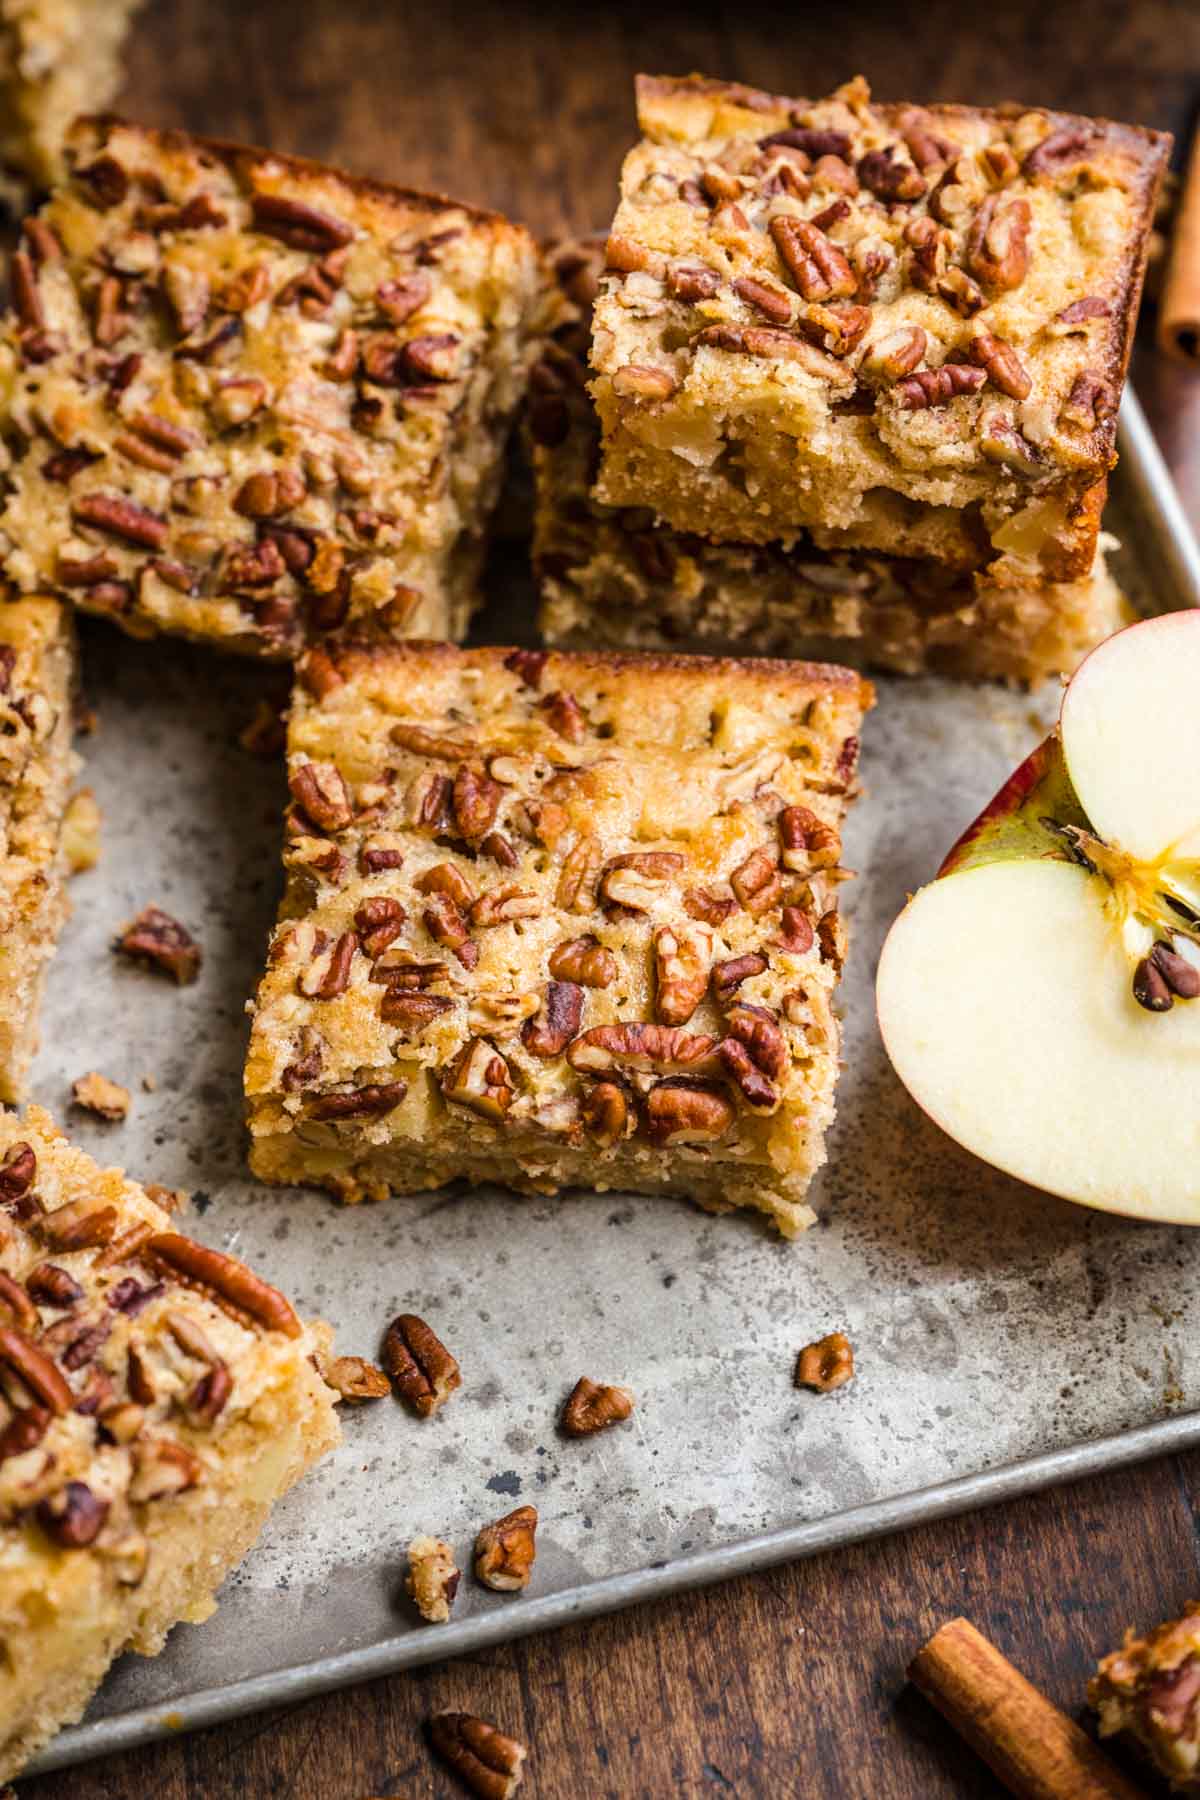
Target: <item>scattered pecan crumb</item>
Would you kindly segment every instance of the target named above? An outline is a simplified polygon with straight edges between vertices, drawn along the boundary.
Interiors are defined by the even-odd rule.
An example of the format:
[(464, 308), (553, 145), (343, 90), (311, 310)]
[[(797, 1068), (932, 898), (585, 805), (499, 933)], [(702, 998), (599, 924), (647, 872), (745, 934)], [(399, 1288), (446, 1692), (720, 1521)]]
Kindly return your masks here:
[(62, 847), (69, 871), (74, 874), (93, 868), (99, 859), (100, 845), (101, 810), (92, 789), (85, 787), (78, 790), (70, 799), (63, 815), (62, 832)]
[(346, 1401), (359, 1402), (384, 1397), (390, 1392), (388, 1377), (374, 1364), (358, 1356), (340, 1356), (329, 1361), (322, 1369), (323, 1379)]
[(94, 1070), (75, 1080), (72, 1086), (72, 1103), (110, 1122), (121, 1122), (130, 1111), (131, 1097), (129, 1090)]
[(255, 713), (238, 734), (239, 745), (250, 754), (268, 760), (280, 756), (285, 748), (286, 738), (286, 728), (280, 707), (261, 697), (257, 702)]
[(842, 1332), (836, 1331), (804, 1347), (800, 1352), (795, 1371), (795, 1385), (823, 1393), (832, 1391), (848, 1383), (854, 1375), (854, 1355), (850, 1339)]
[(535, 1536), (538, 1520), (536, 1507), (525, 1505), (481, 1529), (476, 1538), (474, 1567), (477, 1580), (495, 1591), (517, 1591), (528, 1586), (536, 1554)]
[(405, 1579), (405, 1589), (423, 1619), (432, 1623), (442, 1623), (447, 1621), (458, 1590), (461, 1574), (454, 1561), (452, 1549), (445, 1541), (423, 1534), (412, 1541), (408, 1549), (409, 1569)]
[(188, 985), (197, 978), (202, 958), (200, 946), (182, 924), (156, 906), (147, 906), (122, 932), (114, 946), (117, 952), (134, 959), (142, 959), (172, 978), (179, 985)]
[(458, 1712), (436, 1714), (429, 1722), (430, 1739), (434, 1749), (473, 1793), (485, 1800), (510, 1800), (521, 1782), (526, 1749), (520, 1742), (503, 1734), (494, 1726), (472, 1715)]
[(634, 1410), (634, 1396), (629, 1388), (598, 1384), (583, 1376), (577, 1383), (564, 1405), (560, 1420), (561, 1428), (566, 1435), (573, 1437), (589, 1436), (629, 1418)]
[(427, 1324), (416, 1315), (402, 1314), (394, 1320), (385, 1334), (382, 1356), (384, 1366), (398, 1394), (422, 1419), (432, 1416), (461, 1384), (461, 1375), (458, 1363)]

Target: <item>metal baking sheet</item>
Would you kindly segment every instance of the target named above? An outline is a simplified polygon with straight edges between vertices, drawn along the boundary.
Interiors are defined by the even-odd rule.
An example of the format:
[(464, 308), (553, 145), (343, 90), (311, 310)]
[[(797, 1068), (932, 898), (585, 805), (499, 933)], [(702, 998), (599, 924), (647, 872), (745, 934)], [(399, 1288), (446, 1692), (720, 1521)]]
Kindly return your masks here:
[[(464, 1388), (438, 1418), (422, 1424), (388, 1401), (345, 1411), (343, 1448), (283, 1503), (207, 1625), (177, 1628), (161, 1658), (121, 1660), (80, 1726), (61, 1735), (36, 1766), (43, 1769), (868, 1536), (1200, 1441), (1200, 1235), (1094, 1215), (1037, 1194), (970, 1159), (917, 1112), (890, 1072), (874, 1024), (871, 987), (882, 935), (906, 895), (1054, 717), (1055, 685), (1031, 696), (924, 680), (884, 680), (865, 737), (864, 796), (849, 825), (851, 956), (845, 989), (846, 1060), (828, 1166), (814, 1194), (822, 1222), (793, 1246), (774, 1240), (752, 1216), (709, 1217), (677, 1202), (579, 1194), (545, 1201), (478, 1189), (344, 1210), (322, 1195), (259, 1188), (245, 1174), (239, 1106), (245, 1000), (255, 983), (278, 890), (281, 772), (236, 747), (264, 674), (166, 641), (133, 645), (98, 626), (84, 629), (87, 682), (101, 728), (82, 748), (106, 818), (101, 865), (74, 882), (75, 911), (50, 977), (34, 1096), (65, 1117), (71, 1079), (94, 1066), (135, 1091), (133, 1115), (122, 1128), (71, 1117), (73, 1135), (98, 1157), (195, 1193), (193, 1226), (204, 1240), (244, 1256), (339, 1327), (342, 1350), (374, 1356), (382, 1328), (401, 1309), (427, 1316), (460, 1358)], [(1200, 602), (1200, 560), (1140, 411), (1128, 400), (1111, 522), (1127, 538), (1123, 568), (1147, 609)], [(423, 1530), (447, 1536), (465, 1567), (477, 1525), (528, 1499), (541, 1513), (535, 1580), (525, 1596), (496, 1596), (464, 1580), (452, 1624), (420, 1625), (400, 1596), (406, 1542)], [(206, 961), (198, 984), (182, 992), (114, 959), (107, 945), (120, 923), (150, 900), (181, 916), (202, 938)], [(564, 1442), (554, 1430), (560, 1400), (583, 1373), (633, 1386), (639, 1402), (632, 1423), (587, 1443)], [(790, 1382), (797, 1347), (836, 1326), (856, 1343), (858, 1379), (831, 1398), (797, 1394)]]

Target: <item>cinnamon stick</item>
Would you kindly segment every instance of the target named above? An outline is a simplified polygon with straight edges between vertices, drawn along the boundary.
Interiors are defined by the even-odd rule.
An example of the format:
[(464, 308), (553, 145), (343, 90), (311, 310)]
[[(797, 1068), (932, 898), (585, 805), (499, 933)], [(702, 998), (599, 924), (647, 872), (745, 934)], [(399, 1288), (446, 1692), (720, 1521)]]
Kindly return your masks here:
[(1200, 363), (1200, 132), (1199, 128), (1193, 139), (1187, 170), (1179, 197), (1165, 277), (1159, 302), (1157, 340), (1162, 350), (1194, 365)]
[(1084, 1731), (1045, 1698), (1002, 1654), (963, 1617), (945, 1624), (916, 1655), (909, 1667), (908, 1676), (1019, 1800), (1145, 1800), (1145, 1796), (1100, 1751)]

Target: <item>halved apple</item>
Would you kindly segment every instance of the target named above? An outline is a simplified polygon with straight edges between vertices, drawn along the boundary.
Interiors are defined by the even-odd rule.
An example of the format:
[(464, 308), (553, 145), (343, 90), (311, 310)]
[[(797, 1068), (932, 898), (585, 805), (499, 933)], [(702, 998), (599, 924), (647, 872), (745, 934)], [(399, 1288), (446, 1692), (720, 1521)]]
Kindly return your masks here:
[(1058, 725), (952, 848), (935, 880), (912, 898), (886, 938), (877, 978), (878, 1021), (892, 1064), (913, 1097), (952, 1138), (990, 1163), (1040, 1188), (1095, 1208), (1163, 1221), (1200, 1224), (1200, 1003), (1200, 827), (1200, 612), (1180, 612), (1135, 624), (1106, 641), (1085, 660), (1065, 691)]

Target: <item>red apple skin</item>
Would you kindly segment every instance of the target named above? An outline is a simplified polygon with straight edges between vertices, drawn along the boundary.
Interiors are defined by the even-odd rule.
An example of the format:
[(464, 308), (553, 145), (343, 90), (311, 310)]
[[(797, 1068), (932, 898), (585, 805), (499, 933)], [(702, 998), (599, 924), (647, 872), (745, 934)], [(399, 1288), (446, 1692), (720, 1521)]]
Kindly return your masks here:
[(937, 872), (935, 880), (984, 863), (1051, 856), (1062, 859), (1065, 854), (1061, 840), (1042, 823), (1048, 818), (1058, 825), (1074, 825), (1085, 829), (1089, 826), (1069, 778), (1057, 728), (1020, 765), (950, 849)]

